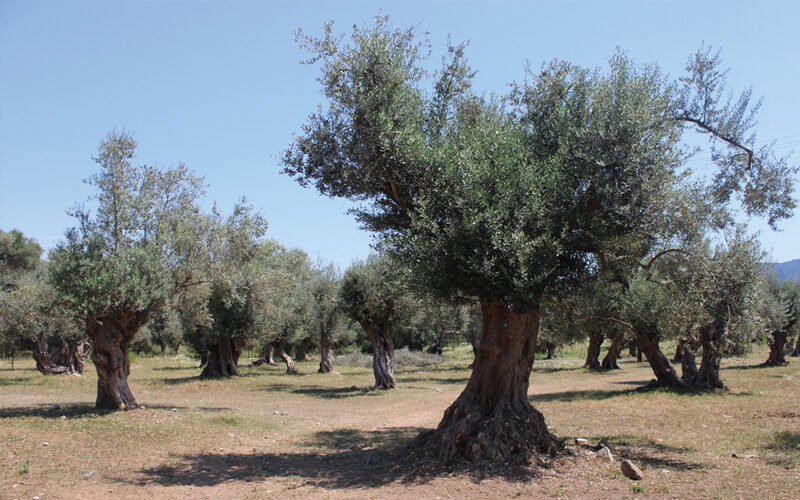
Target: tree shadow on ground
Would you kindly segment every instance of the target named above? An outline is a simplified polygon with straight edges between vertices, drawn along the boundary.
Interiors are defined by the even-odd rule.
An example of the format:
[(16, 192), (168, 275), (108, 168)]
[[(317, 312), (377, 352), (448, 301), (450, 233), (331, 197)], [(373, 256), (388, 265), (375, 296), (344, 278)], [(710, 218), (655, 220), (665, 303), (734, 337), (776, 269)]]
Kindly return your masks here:
[[(415, 448), (408, 446), (424, 428), (402, 427), (369, 432), (352, 429), (345, 429), (317, 432), (308, 445), (332, 451), (324, 453), (278, 453), (226, 454), (186, 454), (171, 457), (170, 464), (141, 470), (139, 479), (131, 481), (137, 485), (188, 486), (209, 487), (232, 481), (259, 482), (269, 478), (285, 478), (302, 486), (325, 488), (377, 488), (391, 483), (424, 484), (438, 477), (459, 474), (465, 478), (477, 482), (487, 476), (463, 463), (448, 467), (435, 465), (415, 455)], [(491, 475), (513, 480), (529, 481), (539, 474), (534, 468), (506, 468), (492, 471)]]
[(553, 373), (565, 371), (575, 371), (580, 370), (584, 367), (562, 367), (538, 366), (534, 364), (533, 371), (535, 373)]
[(432, 377), (407, 377), (399, 374), (396, 378), (399, 384), (418, 382), (426, 382), (444, 384), (465, 384), (469, 381), (469, 377), (438, 378)]
[(772, 452), (772, 456), (767, 458), (767, 463), (773, 465), (779, 466), (787, 468), (792, 468), (800, 466), (800, 432), (786, 431), (782, 431), (771, 434), (768, 442), (762, 448), (767, 451)]
[(763, 363), (752, 365), (742, 365), (722, 366), (719, 370), (746, 370), (761, 369), (778, 368), (782, 367), (779, 365), (770, 365)]
[(35, 382), (33, 377), (18, 377), (8, 378), (4, 377), (0, 379), (0, 386), (6, 386), (29, 385)]
[(562, 401), (589, 400), (603, 400), (612, 398), (642, 392), (638, 389), (631, 389), (627, 390), (577, 390), (548, 393), (535, 394), (529, 397), (530, 401), (534, 403), (539, 402)]
[(235, 376), (225, 377), (203, 377), (199, 374), (181, 377), (170, 377), (158, 378), (148, 381), (151, 385), (179, 385), (188, 384), (196, 382), (220, 382), (229, 380), (233, 380), (241, 378), (250, 378), (260, 376), (260, 374), (253, 372), (246, 372)]
[(690, 447), (676, 446), (646, 438), (627, 435), (616, 436), (597, 438), (597, 442), (605, 442), (614, 454), (624, 459), (628, 459), (638, 464), (642, 464), (648, 467), (678, 471), (701, 470), (705, 468), (704, 464), (683, 460), (678, 456), (696, 451)]
[[(43, 404), (4, 408), (0, 408), (0, 419), (6, 419), (36, 417), (47, 419), (59, 419), (63, 416), (69, 419), (100, 417), (115, 413), (117, 410), (99, 409), (89, 403), (68, 403), (64, 404)], [(191, 407), (156, 404), (144, 404), (142, 408), (133, 411), (162, 410), (174, 410), (208, 412), (220, 412), (231, 411), (231, 408), (219, 407)]]
[(376, 390), (369, 388), (352, 386), (350, 387), (335, 387), (313, 386), (309, 385), (303, 386), (299, 386), (284, 384), (271, 384), (261, 390), (273, 392), (284, 392), (325, 399), (341, 399), (360, 396), (377, 396), (385, 393), (385, 391)]

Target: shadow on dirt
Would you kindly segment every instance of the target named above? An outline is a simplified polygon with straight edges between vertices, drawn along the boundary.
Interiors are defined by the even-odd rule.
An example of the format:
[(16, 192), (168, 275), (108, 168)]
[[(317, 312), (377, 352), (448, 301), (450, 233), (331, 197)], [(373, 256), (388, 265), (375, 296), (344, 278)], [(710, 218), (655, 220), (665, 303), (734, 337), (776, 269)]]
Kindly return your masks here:
[(622, 435), (618, 436), (590, 439), (590, 442), (605, 442), (615, 455), (623, 459), (628, 459), (638, 464), (642, 464), (650, 468), (665, 469), (675, 471), (683, 471), (700, 470), (706, 467), (702, 464), (679, 459), (681, 455), (695, 451), (693, 448), (673, 445), (635, 436)]
[(599, 390), (577, 390), (538, 394), (530, 396), (529, 400), (533, 403), (541, 402), (560, 401), (595, 400), (603, 400), (621, 396), (640, 393), (641, 389), (632, 389), (615, 391)]
[[(35, 417), (47, 419), (59, 419), (63, 417), (68, 419), (100, 417), (118, 412), (112, 410), (98, 409), (91, 403), (70, 403), (68, 404), (45, 404), (4, 408), (0, 408), (0, 419), (7, 419)], [(213, 413), (231, 411), (231, 408), (219, 407), (190, 407), (144, 403), (144, 407), (133, 411), (161, 410), (176, 411), (209, 412)]]
[(314, 386), (310, 385), (300, 386), (285, 384), (271, 384), (262, 390), (273, 392), (284, 392), (325, 399), (341, 399), (360, 396), (377, 396), (385, 393), (385, 391), (377, 391), (370, 388), (353, 386), (349, 387), (336, 387)]
[[(369, 432), (351, 429), (317, 432), (306, 446), (331, 451), (318, 453), (287, 453), (255, 452), (251, 454), (200, 454), (170, 456), (169, 464), (141, 470), (139, 479), (131, 482), (140, 486), (155, 484), (166, 486), (188, 486), (209, 487), (232, 481), (259, 482), (269, 478), (285, 478), (298, 483), (296, 487), (307, 486), (323, 488), (376, 488), (392, 483), (423, 484), (438, 477), (458, 474), (476, 482), (487, 476), (462, 463), (451, 467), (435, 466), (415, 454), (414, 448), (409, 446), (424, 428), (401, 427)], [(512, 480), (528, 481), (539, 475), (534, 468), (506, 468), (499, 471), (494, 469), (490, 474)]]

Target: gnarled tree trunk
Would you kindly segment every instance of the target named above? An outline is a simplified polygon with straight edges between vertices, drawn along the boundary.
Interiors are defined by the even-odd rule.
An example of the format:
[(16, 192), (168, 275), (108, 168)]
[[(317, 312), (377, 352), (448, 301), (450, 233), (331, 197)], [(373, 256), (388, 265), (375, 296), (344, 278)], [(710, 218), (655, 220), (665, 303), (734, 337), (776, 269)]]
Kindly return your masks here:
[(685, 385), (678, 377), (669, 360), (660, 349), (659, 345), (657, 340), (651, 339), (648, 335), (637, 332), (637, 337), (639, 349), (644, 355), (651, 367), (656, 377), (658, 386), (676, 389), (685, 387)]
[(373, 350), (373, 370), (375, 381), (375, 389), (391, 389), (397, 387), (393, 372), (394, 352), (394, 348), (393, 341), (390, 334), (390, 326), (387, 322), (381, 325), (376, 325), (364, 323), (362, 325), (370, 340)]
[(799, 357), (800, 355), (800, 334), (798, 334), (798, 335), (794, 349), (791, 355), (793, 357)]
[(770, 366), (783, 366), (787, 364), (785, 356), (785, 347), (787, 339), (787, 331), (775, 330), (772, 335), (772, 340), (770, 344), (770, 352), (767, 360), (763, 365)]
[(551, 342), (547, 342), (545, 343), (546, 353), (546, 359), (548, 360), (557, 359), (557, 348), (555, 344)]
[(322, 336), (320, 342), (320, 349), (321, 359), (318, 372), (321, 373), (335, 373), (332, 362), (333, 360), (332, 349), (333, 343), (329, 336)]
[(689, 385), (693, 384), (698, 372), (694, 353), (686, 343), (679, 343), (681, 359), (681, 379), (685, 384)]
[(601, 351), (601, 347), (605, 336), (601, 329), (596, 329), (591, 331), (589, 338), (589, 342), (586, 360), (585, 361), (584, 367), (593, 370), (601, 370), (601, 364), (599, 360), (599, 356)]
[(209, 346), (207, 355), (206, 362), (201, 373), (201, 377), (216, 378), (234, 376), (239, 376), (238, 365), (238, 361), (241, 355), (241, 338), (220, 338), (216, 345)]
[(47, 339), (46, 333), (42, 332), (36, 336), (34, 341), (35, 347), (32, 353), (38, 371), (45, 375), (64, 374), (82, 374), (85, 366), (85, 358), (89, 349), (89, 343), (85, 341), (78, 341), (73, 344), (63, 344), (57, 341), (56, 345), (49, 345)]
[(134, 397), (128, 384), (128, 376), (130, 372), (130, 363), (128, 355), (130, 342), (146, 320), (146, 313), (140, 312), (117, 317), (105, 317), (90, 323), (86, 328), (93, 345), (92, 360), (98, 373), (96, 407), (101, 409), (124, 410), (135, 409), (139, 406)]
[(617, 329), (607, 353), (602, 362), (601, 367), (606, 370), (620, 369), (617, 361), (624, 346), (625, 335), (623, 331)]
[(297, 370), (296, 365), (292, 358), (288, 354), (280, 345), (273, 345), (275, 353), (283, 360), (286, 365), (287, 370), (286, 373), (291, 375), (295, 375), (298, 373)]
[(437, 450), (440, 460), (447, 461), (462, 458), (472, 462), (487, 461), (498, 463), (529, 463), (544, 455), (555, 455), (564, 445), (549, 432), (542, 414), (531, 405), (527, 393), (536, 347), (540, 316), (539, 305), (519, 314), (497, 300), (482, 302), (483, 322), (483, 333), (477, 359), (468, 384), (456, 401), (447, 409), (437, 429), (421, 435), (418, 442), (421, 447)]
[[(628, 342), (629, 356), (634, 357), (639, 357), (641, 356), (639, 352), (638, 346), (638, 342), (636, 338), (633, 338)], [(641, 359), (638, 360), (641, 361)]]
[(712, 331), (708, 328), (701, 328), (700, 333), (700, 340), (703, 354), (700, 366), (696, 376), (693, 382), (692, 387), (699, 389), (726, 389), (720, 377), (720, 369), (721, 355), (714, 346), (712, 336)]

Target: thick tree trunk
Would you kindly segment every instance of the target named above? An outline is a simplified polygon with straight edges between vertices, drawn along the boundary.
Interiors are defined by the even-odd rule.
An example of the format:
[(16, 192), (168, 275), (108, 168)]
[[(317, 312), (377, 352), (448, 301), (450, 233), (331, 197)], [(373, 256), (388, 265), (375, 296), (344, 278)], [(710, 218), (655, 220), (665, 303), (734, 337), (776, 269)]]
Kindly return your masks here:
[(641, 356), (639, 352), (638, 346), (638, 342), (636, 338), (633, 338), (628, 342), (629, 354), (632, 357), (637, 357)]
[(550, 342), (546, 342), (545, 344), (546, 348), (546, 359), (548, 360), (557, 359), (557, 349), (555, 344)]
[(477, 359), (468, 384), (456, 401), (447, 409), (437, 429), (419, 436), (419, 445), (426, 449), (435, 449), (443, 462), (464, 459), (473, 462), (487, 461), (500, 464), (541, 462), (541, 455), (554, 455), (563, 448), (563, 444), (549, 432), (542, 414), (531, 405), (527, 394), (534, 358), (540, 318), (539, 305), (524, 313), (516, 313), (499, 301), (493, 300), (482, 303), (483, 321), (483, 333)]
[(473, 331), (469, 334), (468, 339), (472, 348), (474, 357), (472, 362), (469, 367), (470, 369), (474, 368), (474, 363), (478, 356), (481, 339), (480, 333), (476, 331)]
[(798, 334), (798, 335), (794, 349), (791, 355), (793, 357), (800, 357), (800, 334)]
[(676, 350), (675, 354), (672, 359), (672, 363), (677, 363), (682, 362), (685, 341), (683, 340), (679, 340), (676, 345)]
[(56, 343), (56, 345), (49, 345), (45, 333), (39, 333), (34, 341), (35, 347), (32, 353), (37, 368), (43, 375), (68, 374), (82, 374), (85, 366), (85, 357), (88, 351), (88, 343), (84, 341), (79, 341), (71, 345)]
[(624, 346), (625, 335), (623, 331), (617, 329), (607, 353), (602, 362), (601, 367), (605, 370), (620, 369), (617, 361)]
[(201, 377), (215, 378), (235, 376), (239, 376), (238, 365), (238, 361), (241, 354), (241, 339), (237, 338), (220, 338), (216, 345), (209, 346), (206, 362), (201, 373)]
[(306, 361), (308, 357), (308, 355), (307, 351), (305, 347), (301, 345), (298, 345), (295, 349), (295, 359), (298, 361)]
[(103, 318), (89, 325), (87, 329), (93, 345), (92, 360), (98, 373), (96, 407), (101, 409), (124, 410), (137, 409), (138, 405), (128, 385), (128, 376), (130, 372), (130, 363), (128, 355), (130, 342), (146, 319), (146, 313), (137, 313), (114, 318)]
[(286, 373), (292, 375), (296, 375), (298, 372), (294, 361), (286, 352), (281, 346), (274, 346), (274, 352), (283, 360), (286, 365), (287, 370)]
[(699, 389), (726, 389), (720, 378), (720, 367), (721, 355), (713, 345), (710, 328), (702, 328), (700, 332), (700, 339), (703, 353), (701, 363), (696, 377), (693, 382), (692, 387)]
[(589, 342), (586, 360), (585, 361), (584, 367), (593, 370), (601, 370), (601, 364), (599, 360), (599, 356), (601, 351), (601, 347), (605, 337), (603, 331), (598, 329), (596, 330), (592, 330), (589, 336)]
[(656, 377), (658, 386), (676, 389), (686, 387), (678, 377), (668, 358), (661, 351), (657, 341), (644, 334), (637, 333), (638, 345), (639, 349), (644, 355), (651, 367)]
[(695, 353), (685, 344), (678, 344), (681, 348), (680, 352), (681, 356), (681, 379), (685, 384), (689, 385), (693, 384), (698, 372), (695, 357)]
[(375, 389), (391, 389), (397, 387), (393, 372), (394, 354), (394, 347), (390, 332), (390, 327), (388, 323), (382, 325), (362, 324), (362, 325), (370, 340), (373, 350), (373, 370), (375, 381)]
[(332, 361), (333, 361), (332, 348), (333, 343), (329, 337), (323, 335), (320, 342), (320, 349), (321, 359), (318, 373), (335, 373)]
[(787, 337), (786, 331), (774, 331), (772, 335), (772, 341), (770, 345), (770, 351), (768, 359), (764, 364), (767, 366), (782, 366), (787, 365), (785, 354), (785, 348)]

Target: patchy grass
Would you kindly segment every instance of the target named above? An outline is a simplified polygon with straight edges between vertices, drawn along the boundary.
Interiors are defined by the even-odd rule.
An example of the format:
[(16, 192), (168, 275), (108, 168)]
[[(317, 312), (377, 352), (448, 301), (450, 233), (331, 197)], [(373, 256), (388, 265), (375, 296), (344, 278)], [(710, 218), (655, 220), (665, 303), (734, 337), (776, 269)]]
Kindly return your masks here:
[[(83, 377), (44, 377), (34, 370), (32, 361), (17, 358), (15, 371), (0, 360), (0, 498), (43, 498), (117, 496), (260, 498), (270, 496), (350, 498), (389, 497), (647, 497), (795, 497), (800, 479), (800, 405), (797, 401), (800, 361), (793, 359), (787, 367), (748, 369), (766, 359), (766, 351), (724, 362), (722, 374), (730, 392), (681, 394), (637, 390), (653, 378), (648, 366), (622, 357), (622, 370), (596, 373), (582, 369), (584, 346), (565, 348), (558, 359), (535, 362), (529, 399), (545, 414), (550, 429), (570, 442), (576, 437), (606, 441), (617, 459), (614, 465), (575, 445), (550, 469), (532, 469), (529, 474), (491, 476), (462, 466), (423, 473), (407, 466), (415, 461), (405, 446), (420, 432), (434, 427), (468, 380), (472, 348), (462, 345), (439, 356), (410, 352), (398, 355), (397, 391), (372, 391), (371, 358), (355, 354), (337, 359), (337, 375), (316, 374), (317, 359), (299, 363), (300, 376), (286, 376), (284, 367), (252, 367), (243, 359), (242, 376), (225, 380), (199, 379), (196, 361), (183, 357), (137, 358), (129, 382), (144, 410), (123, 413), (94, 410), (96, 377), (91, 367)], [(642, 481), (632, 482), (619, 473), (620, 458), (632, 459), (645, 473)]]

